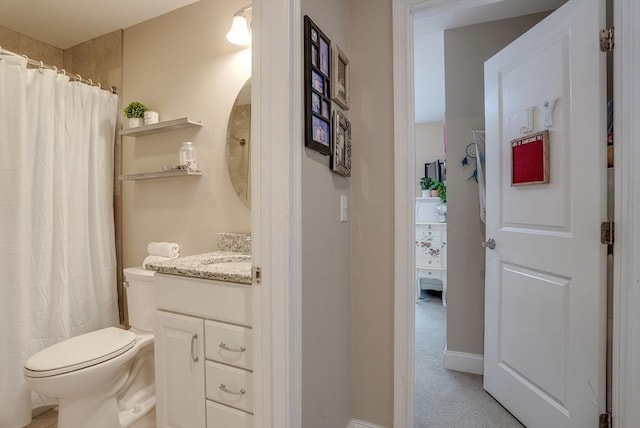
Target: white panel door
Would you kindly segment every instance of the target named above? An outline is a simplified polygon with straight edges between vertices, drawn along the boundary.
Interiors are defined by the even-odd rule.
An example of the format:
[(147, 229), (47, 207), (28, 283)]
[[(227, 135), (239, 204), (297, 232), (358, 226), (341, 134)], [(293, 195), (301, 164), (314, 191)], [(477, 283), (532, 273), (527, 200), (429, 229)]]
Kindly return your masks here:
[(157, 427), (162, 428), (204, 428), (206, 424), (206, 410), (204, 354), (204, 323), (202, 319), (166, 312), (156, 311), (155, 347), (156, 399)]
[[(597, 427), (598, 415), (605, 410), (606, 268), (606, 247), (600, 244), (599, 226), (606, 218), (605, 54), (600, 52), (598, 43), (599, 29), (604, 27), (604, 2), (599, 0), (571, 0), (485, 63), (487, 206), (486, 238), (496, 240), (495, 249), (486, 249), (484, 388), (529, 428)], [(511, 140), (523, 136), (520, 128), (527, 125), (527, 108), (535, 106), (534, 131), (549, 130), (550, 183), (512, 187)], [(544, 103), (557, 99), (550, 128), (544, 124)]]

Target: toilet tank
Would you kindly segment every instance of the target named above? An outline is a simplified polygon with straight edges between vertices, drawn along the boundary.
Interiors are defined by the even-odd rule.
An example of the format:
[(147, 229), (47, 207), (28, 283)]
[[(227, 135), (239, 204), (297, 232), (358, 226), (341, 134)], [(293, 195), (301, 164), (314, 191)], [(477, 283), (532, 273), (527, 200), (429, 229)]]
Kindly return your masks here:
[(154, 271), (146, 270), (139, 267), (124, 268), (124, 274), (127, 285), (126, 290), (129, 323), (131, 327), (140, 330), (154, 332), (155, 293), (154, 295)]

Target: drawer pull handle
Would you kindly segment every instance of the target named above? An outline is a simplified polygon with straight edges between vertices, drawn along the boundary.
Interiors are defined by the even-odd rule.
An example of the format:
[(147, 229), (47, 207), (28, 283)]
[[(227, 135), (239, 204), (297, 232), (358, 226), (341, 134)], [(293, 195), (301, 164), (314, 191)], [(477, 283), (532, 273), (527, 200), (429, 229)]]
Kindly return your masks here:
[(246, 394), (246, 390), (242, 389), (238, 392), (227, 389), (225, 384), (220, 384), (219, 387), (220, 390), (227, 393), (235, 395), (242, 395)]
[(199, 357), (196, 355), (196, 351), (195, 347), (197, 338), (198, 338), (198, 334), (193, 334), (192, 338), (191, 339), (191, 354), (192, 360), (193, 362), (197, 362), (199, 361)]
[(234, 352), (238, 352), (238, 353), (246, 351), (246, 349), (245, 347), (241, 347), (238, 349), (231, 348), (227, 346), (225, 342), (220, 342), (219, 347), (220, 348), (227, 351)]

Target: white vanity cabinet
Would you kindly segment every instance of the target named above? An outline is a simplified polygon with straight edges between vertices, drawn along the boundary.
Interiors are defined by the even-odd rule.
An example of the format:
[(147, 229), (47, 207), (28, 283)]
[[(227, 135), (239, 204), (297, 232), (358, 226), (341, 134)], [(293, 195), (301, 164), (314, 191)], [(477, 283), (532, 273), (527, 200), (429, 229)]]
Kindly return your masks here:
[(212, 428), (249, 428), (253, 426), (253, 382), (251, 289), (250, 285), (162, 274), (155, 274), (156, 296), (156, 330), (155, 341), (157, 416), (157, 427)]

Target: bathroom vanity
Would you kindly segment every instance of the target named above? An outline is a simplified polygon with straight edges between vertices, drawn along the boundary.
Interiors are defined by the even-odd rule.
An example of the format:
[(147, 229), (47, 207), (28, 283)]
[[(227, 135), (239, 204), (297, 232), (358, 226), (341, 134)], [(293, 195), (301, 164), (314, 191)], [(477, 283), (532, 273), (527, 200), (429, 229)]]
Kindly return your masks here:
[(155, 270), (156, 304), (155, 357), (156, 365), (157, 427), (176, 426), (218, 428), (253, 426), (252, 298), (250, 256), (225, 251), (180, 258), (150, 265)]

